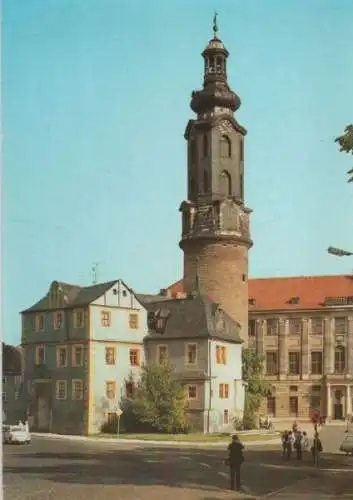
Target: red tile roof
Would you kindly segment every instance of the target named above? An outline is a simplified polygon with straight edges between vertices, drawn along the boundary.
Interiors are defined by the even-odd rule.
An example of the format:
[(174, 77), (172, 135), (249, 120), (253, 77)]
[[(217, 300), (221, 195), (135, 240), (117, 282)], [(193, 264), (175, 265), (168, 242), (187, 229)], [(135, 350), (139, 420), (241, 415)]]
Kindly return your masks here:
[[(344, 297), (353, 297), (353, 276), (347, 275), (332, 275), (330, 276), (305, 276), (251, 279), (249, 281), (249, 299), (254, 299), (254, 304), (249, 303), (249, 309), (255, 311), (265, 311), (289, 309), (319, 309), (324, 307), (325, 300), (329, 297), (335, 298)], [(178, 294), (183, 293), (183, 281), (179, 280), (167, 289), (170, 294), (175, 297)], [(291, 303), (292, 298), (298, 298), (297, 303)]]

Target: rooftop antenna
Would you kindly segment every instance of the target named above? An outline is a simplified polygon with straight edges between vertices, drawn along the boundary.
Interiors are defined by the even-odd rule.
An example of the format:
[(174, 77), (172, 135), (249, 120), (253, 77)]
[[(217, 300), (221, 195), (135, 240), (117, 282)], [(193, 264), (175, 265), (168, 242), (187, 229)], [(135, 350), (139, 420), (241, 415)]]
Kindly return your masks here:
[(94, 263), (91, 269), (92, 273), (92, 284), (95, 285), (97, 284), (97, 277), (98, 263)]

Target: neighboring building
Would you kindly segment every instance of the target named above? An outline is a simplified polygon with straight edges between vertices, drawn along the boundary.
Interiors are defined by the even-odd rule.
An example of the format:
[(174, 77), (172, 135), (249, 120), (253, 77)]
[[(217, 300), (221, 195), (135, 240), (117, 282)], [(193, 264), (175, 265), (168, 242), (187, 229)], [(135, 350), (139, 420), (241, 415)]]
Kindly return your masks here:
[(245, 206), (244, 172), (244, 149), (246, 130), (235, 120), (234, 113), (240, 107), (241, 101), (237, 94), (230, 89), (227, 79), (227, 60), (229, 53), (217, 35), (218, 27), (214, 25), (214, 36), (202, 54), (204, 61), (204, 72), (203, 89), (193, 92), (190, 106), (197, 116), (188, 122), (185, 133), (188, 151), (187, 184), (187, 200), (179, 206), (182, 213), (182, 234), (180, 245), (184, 253), (184, 289), (187, 294), (194, 292), (197, 277), (204, 293), (223, 308), (225, 312), (241, 325), (241, 338), (247, 343), (248, 305), (248, 251), (252, 244), (249, 227), (251, 210)]
[[(321, 414), (329, 419), (341, 419), (352, 413), (353, 399), (353, 276), (340, 275), (336, 276), (306, 276), (279, 278), (249, 279), (249, 345), (265, 356), (266, 379), (272, 383), (273, 393), (263, 404), (262, 412), (278, 418), (309, 418), (313, 410), (319, 409)], [(163, 292), (168, 297), (183, 296), (183, 282), (179, 281)]]
[(146, 311), (134, 294), (121, 279), (87, 287), (82, 287), (54, 281), (45, 297), (28, 309), (22, 312), (22, 343), (24, 363), (24, 379), (26, 390), (26, 401), (31, 428), (36, 430), (71, 434), (87, 434), (99, 432), (101, 426), (118, 407), (121, 397), (129, 387), (125, 388), (125, 381), (132, 377), (138, 380), (141, 365), (144, 361), (143, 340), (147, 333), (147, 315)]
[(3, 422), (10, 424), (14, 424), (19, 420), (23, 420), (25, 416), (25, 410), (23, 394), (22, 360), (21, 349), (20, 348), (2, 343), (2, 356), (3, 360), (2, 367), (2, 396)]
[(242, 413), (244, 406), (244, 391), (241, 366), (242, 342), (240, 335), (240, 326), (217, 305), (206, 296), (196, 292), (184, 299), (165, 300), (159, 297), (138, 296), (148, 307), (148, 322), (149, 334), (145, 339), (147, 361), (158, 363), (167, 357), (175, 368), (178, 375), (185, 386), (189, 404), (188, 420), (192, 430), (211, 432), (227, 431), (232, 427), (232, 417)]

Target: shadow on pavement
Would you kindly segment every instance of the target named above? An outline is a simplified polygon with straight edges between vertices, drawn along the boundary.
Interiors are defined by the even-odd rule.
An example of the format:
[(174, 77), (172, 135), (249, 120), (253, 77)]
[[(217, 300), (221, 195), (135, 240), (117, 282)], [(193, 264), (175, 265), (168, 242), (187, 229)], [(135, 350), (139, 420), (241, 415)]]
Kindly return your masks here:
[[(7, 466), (5, 461), (3, 470), (4, 474), (19, 474), (30, 479), (43, 479), (56, 483), (95, 485), (106, 484), (146, 486), (157, 485), (165, 485), (173, 487), (194, 488), (201, 490), (223, 490), (228, 488), (228, 471), (224, 463), (226, 452), (221, 450), (187, 449), (144, 447), (132, 449), (106, 450), (59, 453), (53, 441), (53, 451), (21, 454), (21, 462)], [(284, 487), (300, 479), (321, 473), (312, 466), (309, 453), (303, 462), (283, 460), (279, 451), (247, 450), (245, 454), (245, 462), (242, 468), (242, 481), (253, 495), (265, 494)], [(337, 462), (338, 456), (325, 454), (322, 461), (323, 465)], [(205, 500), (217, 500), (210, 497), (205, 497)], [(243, 498), (250, 498), (245, 494)]]

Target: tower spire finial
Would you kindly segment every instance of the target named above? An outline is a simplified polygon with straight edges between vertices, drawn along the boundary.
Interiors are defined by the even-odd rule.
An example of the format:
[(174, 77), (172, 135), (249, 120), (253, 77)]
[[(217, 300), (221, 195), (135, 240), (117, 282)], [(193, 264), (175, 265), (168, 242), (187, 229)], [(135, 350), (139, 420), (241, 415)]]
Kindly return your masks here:
[(217, 11), (215, 11), (213, 19), (213, 28), (214, 38), (218, 37), (217, 36), (218, 29), (217, 18), (218, 14)]

